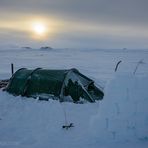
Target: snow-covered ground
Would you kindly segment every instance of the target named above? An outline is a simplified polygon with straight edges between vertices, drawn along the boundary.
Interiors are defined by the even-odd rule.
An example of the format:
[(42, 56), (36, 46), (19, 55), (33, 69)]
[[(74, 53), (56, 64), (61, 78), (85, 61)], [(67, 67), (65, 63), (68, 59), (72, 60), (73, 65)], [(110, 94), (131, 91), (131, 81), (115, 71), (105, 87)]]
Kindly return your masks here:
[[(80, 104), (68, 103), (61, 103), (52, 100), (48, 101), (39, 101), (31, 98), (15, 97), (5, 92), (0, 91), (0, 147), (17, 148), (33, 147), (36, 148), (46, 147), (55, 148), (84, 148), (82, 147), (91, 148), (124, 147), (131, 148), (133, 147), (138, 148), (148, 148), (148, 90), (148, 50), (125, 50), (117, 49), (119, 50), (112, 49), (108, 50), (98, 49), (57, 49), (49, 50), (32, 49), (10, 48), (0, 48), (0, 79), (9, 78), (11, 75), (10, 64), (14, 62), (15, 70), (23, 67), (30, 68), (35, 68), (39, 67), (53, 69), (62, 69), (77, 68), (84, 74), (92, 78), (99, 85), (104, 86), (105, 97), (101, 102)], [(71, 122), (74, 123), (74, 127), (68, 130), (62, 129), (62, 127), (65, 123), (65, 113), (67, 118), (67, 122)], [(116, 63), (121, 60), (122, 60), (116, 73), (114, 71)], [(135, 75), (134, 72), (138, 62), (138, 61), (141, 61)]]

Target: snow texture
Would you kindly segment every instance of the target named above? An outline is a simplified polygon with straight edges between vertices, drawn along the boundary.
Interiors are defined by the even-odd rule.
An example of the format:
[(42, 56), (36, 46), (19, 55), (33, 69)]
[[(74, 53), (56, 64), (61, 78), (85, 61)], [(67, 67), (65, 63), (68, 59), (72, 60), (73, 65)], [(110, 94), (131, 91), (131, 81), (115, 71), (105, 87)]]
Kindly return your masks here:
[[(58, 148), (104, 148), (111, 147), (129, 148), (133, 147), (138, 148), (148, 148), (148, 110), (147, 106), (148, 102), (148, 68), (147, 70), (148, 62), (148, 50), (118, 50), (112, 49), (108, 50), (98, 49), (92, 49), (88, 50), (82, 49), (54, 49), (50, 51), (44, 51), (37, 49), (30, 49), (14, 48), (0, 48), (0, 79), (8, 78), (11, 76), (10, 69), (10, 63), (14, 63), (16, 70), (22, 67), (31, 68), (42, 67), (52, 69), (63, 69), (76, 68), (86, 75), (95, 80), (97, 84), (103, 86), (105, 95), (103, 100), (95, 103), (76, 104), (72, 103), (60, 103), (57, 101), (52, 100), (46, 101), (41, 101), (32, 98), (18, 97), (13, 96), (0, 90), (0, 148), (4, 147), (11, 148), (24, 148), (28, 147), (33, 148), (39, 148), (43, 147)], [(61, 127), (67, 123), (74, 123), (74, 127), (67, 130)], [(122, 60), (116, 73), (114, 71), (116, 65), (119, 60)], [(135, 74), (134, 73), (135, 68), (140, 60), (144, 61), (139, 64), (139, 65)]]

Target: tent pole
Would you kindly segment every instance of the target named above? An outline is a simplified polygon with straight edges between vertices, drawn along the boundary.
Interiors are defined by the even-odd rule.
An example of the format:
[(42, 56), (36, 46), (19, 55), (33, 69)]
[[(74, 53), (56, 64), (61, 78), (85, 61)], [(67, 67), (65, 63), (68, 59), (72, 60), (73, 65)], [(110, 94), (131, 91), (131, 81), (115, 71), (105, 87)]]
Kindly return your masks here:
[(12, 62), (11, 64), (11, 73), (13, 76), (14, 72), (14, 66)]

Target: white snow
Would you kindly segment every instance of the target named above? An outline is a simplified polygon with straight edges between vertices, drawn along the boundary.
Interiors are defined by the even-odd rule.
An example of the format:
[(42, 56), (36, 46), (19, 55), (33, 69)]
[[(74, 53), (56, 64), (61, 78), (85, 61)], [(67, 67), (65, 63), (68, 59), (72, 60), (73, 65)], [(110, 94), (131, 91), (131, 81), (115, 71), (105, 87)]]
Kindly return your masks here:
[[(105, 95), (104, 99), (100, 104), (100, 106), (98, 112), (93, 118), (91, 122), (92, 122), (92, 131), (94, 131), (93, 135), (97, 136), (101, 140), (105, 140), (106, 136), (110, 140), (126, 142), (134, 142), (139, 141), (148, 142), (148, 128), (147, 130), (148, 122), (148, 110), (147, 106), (148, 102), (148, 90), (147, 92), (148, 84), (148, 77), (144, 77), (140, 78), (132, 75), (117, 75), (108, 85), (105, 91)], [(97, 135), (98, 132), (101, 132), (101, 135)]]
[[(92, 49), (88, 50), (82, 49), (54, 49), (50, 51), (44, 51), (37, 49), (7, 48), (0, 48), (0, 79), (8, 78), (11, 76), (10, 63), (14, 63), (16, 70), (22, 67), (31, 68), (35, 68), (40, 67), (52, 69), (62, 69), (77, 68), (84, 74), (92, 78), (99, 85), (104, 86), (105, 97), (101, 102), (80, 104), (68, 103), (61, 103), (52, 100), (48, 101), (41, 101), (31, 98), (19, 97), (21, 96), (15, 97), (5, 92), (0, 91), (0, 147), (15, 148), (33, 147), (36, 148), (44, 147), (57, 148), (84, 148), (82, 147), (90, 148), (125, 147), (129, 148), (133, 147), (138, 148), (144, 148), (148, 147), (148, 98), (148, 50), (125, 50), (117, 49), (119, 50), (112, 49), (108, 50), (98, 49)], [(65, 113), (68, 123), (74, 123), (74, 127), (68, 130), (62, 129), (62, 127), (65, 123)], [(116, 63), (120, 60), (122, 60), (116, 73), (114, 71)], [(133, 74), (139, 60), (144, 61), (139, 66), (135, 74)]]

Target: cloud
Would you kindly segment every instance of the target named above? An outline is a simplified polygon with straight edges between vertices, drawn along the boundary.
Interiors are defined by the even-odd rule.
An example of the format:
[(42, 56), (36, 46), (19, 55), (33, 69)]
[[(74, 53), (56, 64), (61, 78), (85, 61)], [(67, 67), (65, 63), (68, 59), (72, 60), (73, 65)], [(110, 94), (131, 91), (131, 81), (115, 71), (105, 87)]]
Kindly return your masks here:
[(0, 7), (2, 11), (9, 12), (15, 11), (21, 13), (21, 12), (30, 13), (34, 13), (50, 15), (56, 16), (64, 19), (77, 20), (91, 21), (96, 22), (100, 22), (126, 24), (130, 24), (134, 23), (134, 25), (138, 24), (145, 25), (148, 23), (148, 16), (147, 18), (148, 11), (147, 7), (148, 5), (148, 1), (146, 0), (53, 0), (10, 0), (1, 0), (0, 3)]
[[(78, 46), (86, 44), (93, 46), (93, 45), (98, 46), (100, 45), (105, 47), (108, 42), (108, 46), (115, 46), (119, 45), (123, 46), (125, 44), (131, 46), (135, 41), (137, 46), (138, 43), (144, 47), (148, 45), (146, 41), (148, 38), (148, 16), (147, 18), (148, 10), (147, 8), (148, 4), (148, 0), (0, 0), (0, 22), (5, 22), (10, 25), (16, 24), (16, 25), (23, 26), (18, 24), (23, 22), (24, 19), (29, 19), (35, 17), (45, 17), (48, 21), (53, 20), (54, 24), (53, 26), (58, 29), (57, 35), (54, 41), (72, 46), (76, 44)], [(15, 26), (13, 29), (15, 32)], [(9, 19), (9, 23), (7, 23)], [(17, 27), (16, 30), (17, 33)], [(23, 37), (23, 31), (22, 34)]]

